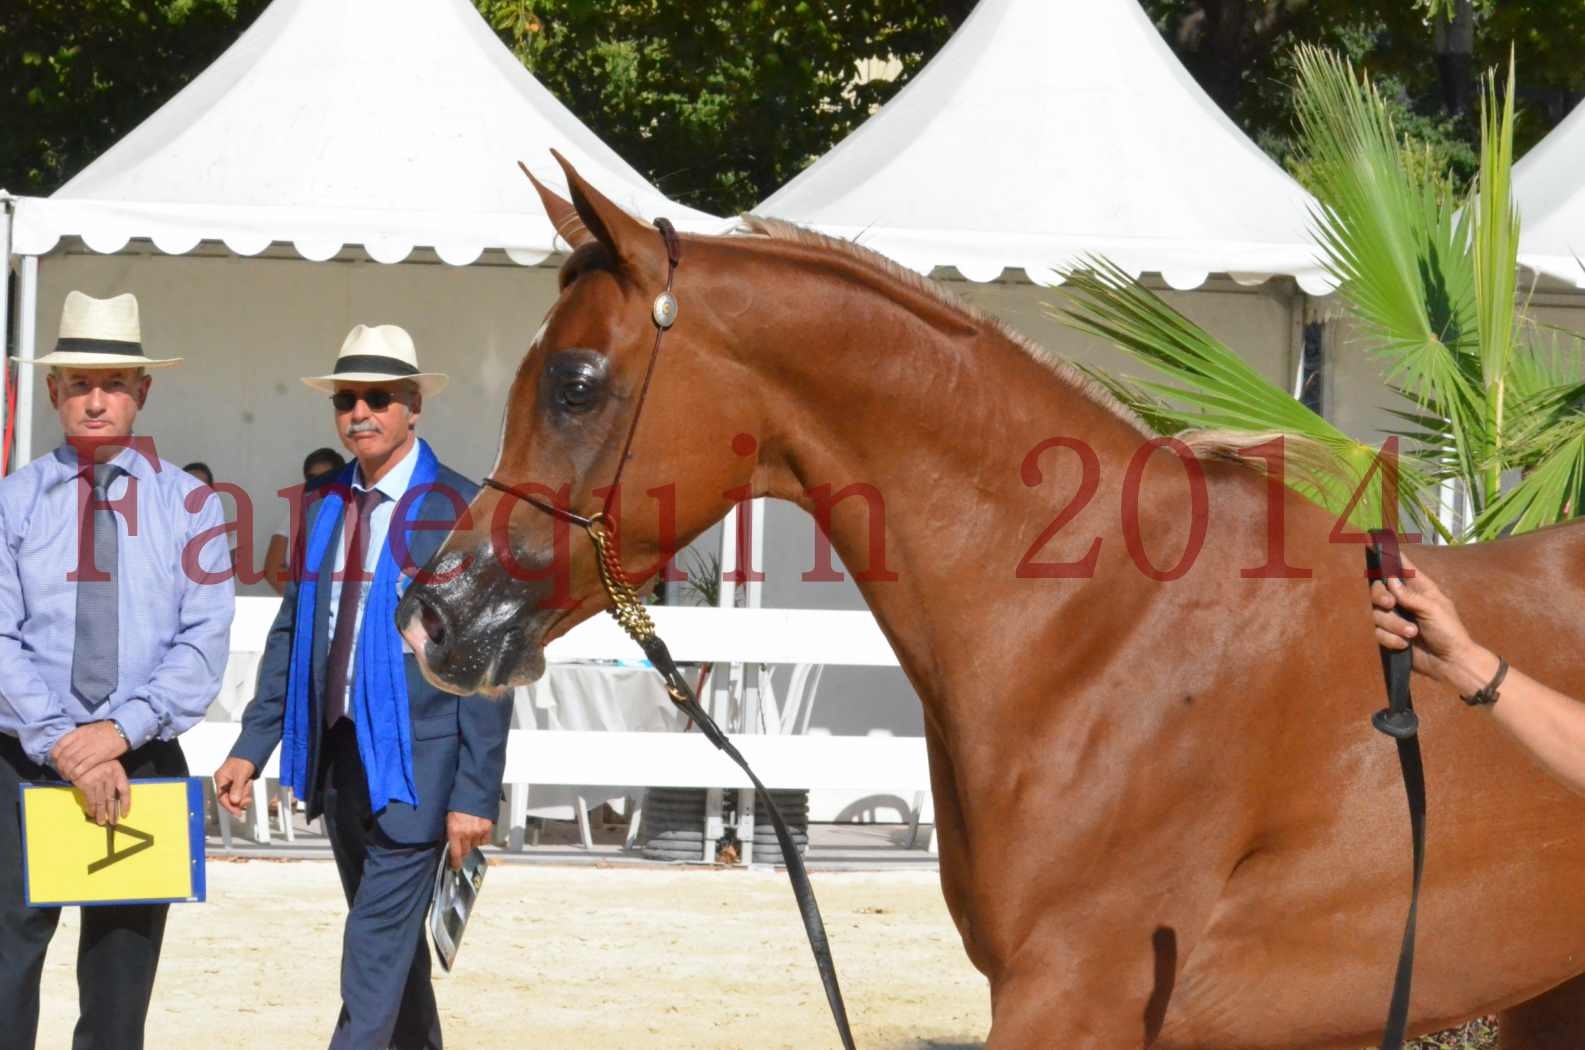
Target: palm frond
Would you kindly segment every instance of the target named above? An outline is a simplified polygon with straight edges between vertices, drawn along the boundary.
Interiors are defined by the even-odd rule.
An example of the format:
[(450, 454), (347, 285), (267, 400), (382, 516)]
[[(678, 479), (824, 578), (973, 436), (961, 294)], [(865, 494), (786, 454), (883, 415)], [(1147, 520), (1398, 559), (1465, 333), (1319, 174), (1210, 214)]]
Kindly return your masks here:
[(1368, 78), (1357, 77), (1351, 65), (1331, 53), (1307, 47), (1298, 50), (1295, 98), (1302, 147), (1313, 174), (1319, 209), (1313, 217), (1324, 258), (1374, 354), (1383, 359), (1387, 379), (1421, 404), (1437, 403), (1450, 419), (1448, 433), (1463, 470), (1472, 471), (1485, 452), (1464, 442), (1482, 412), (1478, 348), (1480, 332), (1473, 265), (1470, 258), (1471, 218), (1430, 174), (1414, 175), (1403, 162), (1399, 137), (1380, 96)]
[(1500, 486), (1500, 472), (1503, 459), (1505, 391), (1515, 347), (1517, 326), (1517, 258), (1520, 223), (1510, 187), (1513, 158), (1514, 70), (1511, 60), (1505, 97), (1499, 106), (1494, 78), (1487, 78), (1482, 95), (1482, 142), (1477, 191), (1467, 210), (1475, 214), (1472, 260), (1474, 265), (1482, 384), (1485, 392), (1486, 429), (1491, 446), (1487, 454), (1486, 491), (1495, 493)]
[(1510, 397), (1508, 441), (1501, 466), (1524, 469), (1551, 455), (1555, 447), (1568, 440), (1576, 421), (1585, 417), (1585, 383), (1567, 382), (1539, 390), (1524, 398)]
[(1558, 427), (1549, 441), (1549, 451), (1525, 471), (1519, 482), (1490, 503), (1474, 524), (1476, 537), (1481, 540), (1493, 539), (1511, 532), (1521, 532), (1555, 523), (1577, 512), (1581, 494), (1585, 489), (1585, 414), (1576, 414)]
[[(1132, 357), (1153, 367), (1164, 380), (1122, 379), (1096, 368), (1084, 369), (1159, 432), (1172, 434), (1205, 429), (1280, 434), (1296, 439), (1288, 448), (1295, 469), (1284, 471), (1287, 486), (1341, 516), (1366, 477), (1372, 478), (1349, 514), (1351, 523), (1363, 529), (1386, 521), (1381, 471), (1371, 472), (1379, 451), (1343, 432), (1258, 373), (1243, 358), (1107, 260), (1094, 257), (1064, 275), (1070, 305), (1052, 315), (1075, 329), (1105, 340)], [(1416, 458), (1404, 456), (1397, 465), (1398, 498), (1412, 522), (1434, 522), (1434, 477)]]
[(1381, 98), (1368, 78), (1356, 77), (1352, 65), (1332, 53), (1302, 46), (1296, 55), (1295, 103), (1302, 147), (1311, 172), (1321, 211), (1313, 217), (1328, 266), (1344, 287), (1351, 306), (1363, 324), (1384, 344), (1404, 349), (1432, 344), (1460, 353), (1475, 345), (1474, 272), (1466, 257), (1470, 223), (1433, 177), (1416, 177), (1403, 165), (1399, 137)]
[[(1467, 197), (1442, 173), (1419, 161), (1399, 135), (1378, 90), (1339, 56), (1313, 48), (1299, 49), (1294, 97), (1303, 161), (1317, 203), (1312, 219), (1322, 257), (1357, 325), (1364, 351), (1377, 360), (1394, 401), (1383, 406), (1397, 423), (1399, 497), (1410, 519), (1448, 534), (1434, 514), (1438, 484), (1455, 481), (1468, 496), (1476, 525), (1457, 539), (1484, 538), (1550, 524), (1574, 513), (1585, 493), (1585, 342), (1569, 332), (1567, 349), (1541, 339), (1547, 327), (1530, 320), (1520, 293), (1517, 254), (1521, 226), (1512, 187), (1516, 73), (1512, 57), (1502, 91), (1493, 72), (1482, 79), (1480, 166)], [(1091, 260), (1067, 276), (1072, 299), (1061, 320), (1114, 345), (1159, 373), (1151, 379), (1121, 379), (1086, 370), (1157, 429), (1169, 433), (1203, 428), (1293, 436), (1316, 471), (1295, 471), (1287, 483), (1323, 505), (1339, 512), (1377, 460), (1377, 452), (1316, 416), (1225, 346), (1104, 260)], [(1382, 486), (1374, 479), (1350, 520), (1371, 525), (1381, 520)]]

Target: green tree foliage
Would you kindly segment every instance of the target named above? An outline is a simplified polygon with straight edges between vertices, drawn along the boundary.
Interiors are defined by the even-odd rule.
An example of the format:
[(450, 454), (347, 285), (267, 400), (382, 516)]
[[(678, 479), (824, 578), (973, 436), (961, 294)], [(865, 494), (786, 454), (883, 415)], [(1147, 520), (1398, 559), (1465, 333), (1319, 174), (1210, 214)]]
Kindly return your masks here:
[(8, 0), (0, 17), (0, 186), (14, 193), (43, 194), (53, 191), (166, 101), (228, 47), (266, 4), (266, 0)]
[(1261, 145), (1305, 182), (1310, 175), (1303, 166), (1288, 88), (1296, 76), (1291, 59), (1298, 45), (1324, 46), (1369, 73), (1394, 124), (1427, 170), (1446, 171), (1461, 187), (1474, 177), (1478, 161), (1478, 72), (1507, 64), (1511, 49), (1526, 77), (1520, 86), (1515, 141), (1519, 156), (1543, 136), (1585, 95), (1585, 66), (1577, 60), (1581, 41), (1585, 41), (1585, 0), (1299, 0), (1141, 0), (1146, 10), (1199, 83)]
[(753, 207), (852, 130), (940, 48), (973, 1), (930, 3), (919, 0), (534, 0), (475, 0), (483, 13), (539, 80), (610, 145), (675, 200), (726, 215)]
[(1488, 69), (1506, 63), (1511, 45), (1524, 76), (1518, 87), (1520, 117), (1516, 132), (1516, 150), (1520, 155), (1563, 119), (1585, 95), (1585, 62), (1581, 61), (1582, 45), (1585, 41), (1585, 0), (1504, 0), (1490, 3), (1490, 10), (1479, 20), (1475, 43), (1476, 66)]

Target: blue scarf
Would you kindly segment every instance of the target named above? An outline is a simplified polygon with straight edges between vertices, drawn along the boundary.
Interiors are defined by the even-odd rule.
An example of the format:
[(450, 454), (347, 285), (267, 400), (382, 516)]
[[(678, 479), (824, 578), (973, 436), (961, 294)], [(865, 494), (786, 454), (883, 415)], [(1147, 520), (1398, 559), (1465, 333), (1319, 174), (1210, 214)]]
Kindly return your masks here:
[[(422, 499), (409, 500), (400, 521), (394, 513), (364, 604), (347, 704), (357, 727), (356, 736), (367, 779), (372, 809), (378, 813), (390, 800), (418, 806), (412, 767), (410, 715), (402, 642), (394, 624), (400, 573), (392, 549), (392, 537), (414, 519), (413, 509)], [(344, 493), (350, 490), (356, 462), (339, 474), (335, 484), (327, 486), (307, 544), (303, 575), (298, 586), (284, 717), (281, 778), (301, 798), (308, 798), (310, 781), (309, 758), (311, 730), (317, 708), (310, 702), (319, 685), (312, 681), (313, 638), (320, 567), (344, 518)], [(434, 485), (438, 462), (426, 441), (417, 441), (418, 460), (407, 492)]]

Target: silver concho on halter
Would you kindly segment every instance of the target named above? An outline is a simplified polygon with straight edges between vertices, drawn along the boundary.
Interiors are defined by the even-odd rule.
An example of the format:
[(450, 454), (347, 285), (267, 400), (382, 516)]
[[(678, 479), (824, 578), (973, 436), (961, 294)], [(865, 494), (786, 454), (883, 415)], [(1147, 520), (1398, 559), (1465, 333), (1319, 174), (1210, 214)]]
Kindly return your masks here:
[(676, 299), (670, 291), (665, 291), (657, 295), (653, 303), (652, 312), (654, 323), (661, 329), (668, 329), (674, 324), (678, 314), (678, 304)]

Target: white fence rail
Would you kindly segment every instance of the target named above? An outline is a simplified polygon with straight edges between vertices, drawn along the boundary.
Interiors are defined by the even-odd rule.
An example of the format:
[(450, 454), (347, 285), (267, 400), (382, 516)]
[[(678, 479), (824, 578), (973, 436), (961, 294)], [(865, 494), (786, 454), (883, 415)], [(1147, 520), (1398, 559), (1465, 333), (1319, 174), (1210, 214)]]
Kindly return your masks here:
[[(529, 785), (667, 787), (740, 789), (740, 841), (753, 842), (753, 803), (748, 781), (730, 761), (696, 733), (571, 732), (514, 729), (509, 742), (505, 781), (511, 789), (508, 819), (513, 845), (520, 844)], [(658, 607), (650, 609), (659, 631), (678, 661), (723, 664), (817, 664), (866, 667), (896, 667), (897, 659), (872, 615), (861, 611), (684, 608)], [(850, 737), (735, 734), (732, 738), (768, 787), (884, 792), (914, 799), (913, 820), (916, 827), (930, 786), (923, 738), (883, 736)], [(582, 624), (547, 648), (547, 659), (554, 663), (596, 659), (642, 659), (642, 653), (610, 617), (602, 615)], [(279, 604), (276, 598), (239, 597), (230, 644), (234, 653), (260, 652)], [(205, 723), (182, 739), (195, 774), (211, 773), (223, 757), (233, 728), (224, 723)], [(254, 834), (267, 838), (270, 831), (262, 813), (254, 816)], [(707, 829), (706, 851), (720, 832), (718, 821)]]
[[(650, 607), (650, 613), (674, 657), (680, 661), (696, 662), (781, 664), (809, 662), (846, 666), (895, 667), (899, 662), (872, 615), (864, 611), (772, 609), (722, 609), (698, 607)], [(547, 659), (553, 662), (593, 659), (643, 659), (643, 654), (610, 616), (601, 615), (583, 623), (547, 648)], [(232, 651), (260, 652), (279, 605), (279, 598), (239, 597), (231, 634)]]

